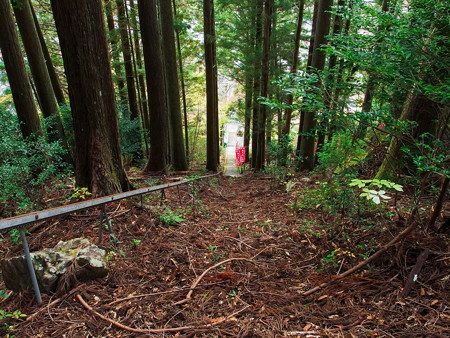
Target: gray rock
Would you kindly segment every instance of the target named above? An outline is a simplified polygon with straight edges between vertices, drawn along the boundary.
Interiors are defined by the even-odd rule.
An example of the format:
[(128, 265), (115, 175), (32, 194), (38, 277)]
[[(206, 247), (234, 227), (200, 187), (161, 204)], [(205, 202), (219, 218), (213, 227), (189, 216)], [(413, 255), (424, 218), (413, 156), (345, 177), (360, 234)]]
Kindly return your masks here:
[[(71, 274), (72, 279), (81, 280), (88, 280), (103, 277), (107, 275), (108, 271), (105, 258), (105, 251), (92, 244), (88, 239), (80, 238), (76, 238), (65, 242), (61, 241), (53, 248), (48, 248), (32, 253), (31, 256), (36, 275), (41, 292), (45, 293), (54, 292), (58, 284), (58, 280), (65, 275)], [(25, 256), (12, 257), (14, 258), (5, 259), (0, 262), (0, 266), (5, 286), (9, 289), (17, 292), (32, 289), (31, 279), (29, 274)]]

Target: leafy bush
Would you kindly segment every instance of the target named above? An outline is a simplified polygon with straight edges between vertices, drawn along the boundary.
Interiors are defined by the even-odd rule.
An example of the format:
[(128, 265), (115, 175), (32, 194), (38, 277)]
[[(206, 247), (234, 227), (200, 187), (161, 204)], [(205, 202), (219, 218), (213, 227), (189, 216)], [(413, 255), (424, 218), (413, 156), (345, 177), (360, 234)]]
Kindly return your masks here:
[(168, 225), (174, 225), (183, 222), (184, 220), (180, 214), (171, 210), (167, 208), (159, 217), (159, 220), (165, 224)]
[(39, 137), (35, 140), (32, 138), (24, 140), (21, 135), (15, 114), (9, 107), (7, 103), (0, 105), (0, 129), (2, 132), (0, 135), (0, 205), (3, 204), (8, 215), (15, 214), (30, 210), (33, 204), (31, 200), (37, 200), (38, 192), (40, 188), (44, 187), (46, 182), (50, 179), (54, 180), (63, 178), (71, 173), (69, 165), (63, 162), (62, 158), (66, 151), (59, 141), (48, 143), (43, 137)]
[(364, 141), (358, 139), (354, 139), (352, 135), (349, 131), (345, 131), (334, 135), (331, 140), (323, 146), (322, 150), (318, 152), (319, 165), (317, 169), (318, 171), (322, 171), (329, 174), (342, 172), (345, 169), (358, 164), (366, 158), (367, 154), (367, 147)]
[(120, 116), (118, 122), (119, 126), (120, 142), (122, 154), (126, 159), (139, 160), (142, 158), (142, 142), (143, 136), (145, 131), (142, 130), (141, 125), (139, 119), (131, 119), (130, 112), (125, 111), (118, 115)]

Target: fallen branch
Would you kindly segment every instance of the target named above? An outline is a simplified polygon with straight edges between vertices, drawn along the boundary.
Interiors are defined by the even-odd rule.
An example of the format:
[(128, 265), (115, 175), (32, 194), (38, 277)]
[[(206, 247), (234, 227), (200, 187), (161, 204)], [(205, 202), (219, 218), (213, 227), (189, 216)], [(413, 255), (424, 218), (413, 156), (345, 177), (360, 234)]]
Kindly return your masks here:
[(81, 284), (64, 295), (63, 296), (56, 299), (48, 304), (44, 308), (44, 306), (32, 314), (26, 317), (26, 321), (30, 321), (40, 313), (47, 309), (47, 310), (63, 300), (66, 299), (76, 292), (80, 289), (86, 286), (86, 284), (84, 283), (82, 284)]
[(142, 298), (152, 296), (162, 295), (165, 294), (181, 292), (189, 288), (185, 287), (177, 290), (173, 290), (165, 291), (150, 293), (135, 295), (129, 296), (124, 298), (118, 299), (109, 303), (108, 305), (110, 306), (115, 304), (118, 303), (129, 300), (138, 298)]
[(425, 249), (418, 257), (415, 265), (408, 277), (408, 279), (402, 292), (400, 295), (401, 298), (407, 297), (410, 292), (414, 283), (417, 279), (418, 275), (420, 272), (429, 254), (429, 250)]
[(312, 294), (316, 292), (331, 283), (341, 279), (357, 271), (363, 267), (370, 263), (379, 257), (383, 254), (392, 246), (404, 238), (415, 229), (416, 223), (412, 222), (407, 228), (400, 233), (388, 243), (375, 253), (371, 256), (354, 267), (337, 276), (330, 281), (321, 284), (301, 294), (307, 296)]
[(148, 334), (157, 333), (176, 332), (195, 329), (209, 328), (217, 325), (226, 321), (244, 311), (251, 306), (248, 305), (241, 309), (237, 311), (218, 321), (214, 322), (210, 324), (195, 326), (184, 326), (171, 328), (157, 329), (145, 329), (133, 328), (113, 320), (104, 316), (95, 310), (88, 304), (84, 300), (81, 295), (77, 294), (76, 297), (81, 304), (89, 311), (98, 317), (121, 329), (131, 332), (140, 333), (150, 333)]
[(254, 262), (247, 258), (230, 258), (225, 260), (224, 260), (208, 268), (198, 277), (194, 281), (191, 285), (190, 290), (184, 299), (180, 301), (173, 304), (174, 305), (180, 305), (190, 301), (193, 292), (196, 287), (200, 281), (209, 271), (218, 267), (226, 263), (231, 261), (242, 260), (248, 261), (253, 263)]

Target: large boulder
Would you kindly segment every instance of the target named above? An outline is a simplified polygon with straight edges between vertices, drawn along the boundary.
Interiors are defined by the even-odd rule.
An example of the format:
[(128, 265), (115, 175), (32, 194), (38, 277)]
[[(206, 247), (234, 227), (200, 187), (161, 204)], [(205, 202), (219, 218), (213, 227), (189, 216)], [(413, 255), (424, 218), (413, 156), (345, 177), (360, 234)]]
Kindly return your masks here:
[[(45, 293), (54, 292), (58, 285), (58, 281), (62, 276), (69, 277), (76, 280), (87, 280), (104, 277), (108, 272), (105, 257), (105, 251), (92, 244), (88, 239), (82, 238), (76, 238), (66, 242), (61, 241), (53, 248), (47, 248), (30, 254), (35, 271), (39, 286), (41, 292)], [(7, 288), (17, 292), (32, 289), (32, 285), (25, 256), (20, 256), (2, 260), (0, 263), (3, 279)]]

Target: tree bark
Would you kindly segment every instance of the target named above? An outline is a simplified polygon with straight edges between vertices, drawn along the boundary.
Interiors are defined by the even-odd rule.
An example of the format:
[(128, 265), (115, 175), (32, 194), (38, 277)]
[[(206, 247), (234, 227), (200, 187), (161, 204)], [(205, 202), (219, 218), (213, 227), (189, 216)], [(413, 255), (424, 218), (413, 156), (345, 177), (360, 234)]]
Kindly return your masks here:
[(258, 2), (256, 6), (256, 10), (257, 14), (256, 17), (255, 34), (254, 57), (254, 65), (253, 69), (254, 73), (253, 84), (253, 98), (252, 127), (252, 149), (251, 164), (252, 168), (256, 168), (257, 160), (258, 146), (259, 125), (260, 105), (257, 98), (261, 90), (261, 80), (262, 58), (262, 52), (261, 54), (262, 44), (263, 28), (262, 24), (263, 6), (262, 2)]
[(411, 92), (399, 120), (402, 121), (412, 121), (417, 122), (417, 126), (413, 131), (411, 135), (403, 134), (395, 136), (392, 139), (386, 155), (375, 177), (377, 179), (391, 178), (405, 169), (405, 165), (407, 160), (401, 150), (402, 146), (413, 143), (420, 135), (426, 132), (431, 134), (435, 134), (437, 124), (434, 122), (438, 119), (439, 111), (439, 105), (426, 97), (425, 95), (416, 93), (412, 91)]
[[(133, 40), (134, 46), (137, 78), (138, 82), (138, 95), (140, 107), (141, 116), (142, 124), (143, 128), (147, 131), (149, 130), (149, 122), (150, 118), (149, 115), (147, 98), (145, 78), (144, 73), (140, 72), (143, 69), (142, 56), (138, 26), (137, 22), (136, 15), (131, 15), (130, 18), (133, 31)], [(144, 133), (144, 137), (146, 152), (148, 157), (150, 156), (149, 147), (149, 143), (146, 131)], [(135, 4), (133, 0), (130, 0), (130, 8), (137, 13), (137, 9), (135, 9)]]
[[(175, 30), (176, 35), (176, 39), (178, 55), (178, 59), (180, 75), (180, 79), (182, 98), (183, 105), (184, 125), (184, 130), (185, 144), (187, 161), (189, 162), (189, 143), (188, 122), (187, 111), (186, 92), (184, 76), (183, 65), (183, 60), (180, 41), (180, 37), (179, 30)], [(175, 0), (172, 1), (173, 7), (175, 18), (177, 14), (176, 9), (176, 5)]]
[[(298, 64), (299, 50), (303, 20), (303, 16), (304, 10), (305, 0), (299, 0), (299, 10), (297, 18), (297, 26), (295, 39), (294, 44), (294, 48), (293, 59), (290, 72), (292, 74), (297, 74)], [(291, 126), (292, 110), (293, 98), (293, 94), (288, 94), (287, 99), (287, 103), (288, 107), (286, 108), (285, 115), (285, 121), (284, 126), (282, 132), (282, 136), (289, 134)]]
[(44, 56), (45, 61), (48, 71), (51, 80), (54, 93), (59, 106), (66, 105), (65, 96), (63, 90), (61, 86), (59, 78), (56, 72), (54, 67), (53, 62), (48, 49), (38, 21), (34, 10), (32, 5), (31, 0), (29, 0), (30, 6), (32, 13), (34, 22)]
[[(311, 34), (309, 45), (308, 57), (307, 62), (306, 69), (306, 73), (309, 73), (311, 70), (311, 65), (314, 48), (315, 35), (317, 23), (318, 12), (319, 4), (319, 0), (314, 0), (313, 17), (312, 19)], [(297, 137), (296, 156), (300, 155), (301, 142), (303, 138), (301, 133), (302, 133), (304, 123), (305, 115), (305, 109), (303, 108), (300, 113), (300, 119), (298, 136)], [(298, 162), (298, 168), (301, 164), (301, 161)]]
[(0, 0), (0, 22), (2, 22), (0, 29), (0, 47), (11, 90), (15, 107), (20, 125), (20, 129), (24, 139), (34, 136), (43, 135), (36, 106), (33, 97), (33, 93), (26, 70), (23, 55), (20, 46), (19, 38), (15, 26), (10, 5), (8, 0)]
[[(328, 62), (328, 72), (327, 77), (325, 81), (324, 100), (324, 107), (326, 113), (331, 113), (333, 104), (332, 102), (334, 89), (336, 85), (337, 72), (336, 71), (337, 56), (334, 54), (330, 54)], [(337, 8), (334, 17), (333, 30), (332, 32), (333, 36), (340, 34), (343, 26), (342, 14), (345, 4), (345, 0), (338, 0)], [(330, 118), (326, 116), (321, 119), (321, 127), (319, 128), (317, 144), (317, 149), (321, 149), (325, 142), (325, 138), (327, 134), (330, 135), (330, 130), (332, 129), (330, 125)]]
[(217, 98), (217, 82), (215, 58), (215, 46), (214, 23), (214, 9), (213, 0), (203, 0), (204, 22), (204, 34), (205, 56), (206, 78), (207, 110), (207, 160), (206, 169), (216, 172), (218, 168), (219, 159), (218, 144), (218, 121)]
[[(118, 38), (115, 26), (113, 5), (113, 0), (105, 0), (105, 11), (106, 19), (108, 30), (108, 36), (109, 42), (111, 46), (111, 60), (115, 60), (118, 59), (119, 51), (118, 46)], [(125, 92), (125, 85), (123, 77), (123, 70), (121, 64), (118, 62), (112, 62), (112, 69), (114, 70), (114, 74), (113, 78), (117, 85), (120, 100), (120, 104), (128, 105), (128, 99)]]
[(130, 38), (128, 34), (128, 21), (125, 13), (124, 0), (116, 0), (116, 3), (118, 15), (118, 23), (122, 48), (122, 52), (124, 60), (124, 64), (127, 88), (128, 98), (128, 102), (132, 120), (139, 119), (140, 115), (136, 92), (136, 88), (134, 79), (134, 75), (132, 63), (132, 54), (131, 49)]
[(167, 104), (169, 115), (169, 127), (170, 153), (171, 165), (175, 171), (184, 171), (188, 169), (182, 129), (182, 125), (180, 101), (180, 94), (178, 80), (175, 44), (172, 5), (170, 0), (159, 0), (161, 26), (165, 28), (162, 31), (162, 42), (166, 80)]
[[(311, 61), (311, 65), (312, 71), (319, 71), (324, 69), (326, 55), (322, 49), (321, 51), (321, 46), (327, 43), (326, 37), (329, 33), (330, 27), (330, 19), (331, 15), (330, 12), (333, 1), (331, 0), (320, 0), (318, 9), (317, 24), (314, 41), (313, 55)], [(303, 136), (301, 141), (300, 154), (302, 161), (299, 162), (299, 168), (304, 169), (313, 170), (315, 163), (315, 135), (310, 135), (308, 136)], [(312, 111), (305, 111), (303, 126), (302, 132), (311, 134), (316, 126), (315, 113)], [(320, 81), (315, 85), (320, 88)]]
[(119, 142), (118, 126), (114, 94), (102, 7), (100, 0), (51, 0), (52, 7), (68, 82), (75, 137), (75, 178), (77, 186), (88, 188), (94, 196), (106, 195), (128, 190), (132, 188), (123, 167)]
[(245, 101), (244, 134), (244, 146), (246, 150), (245, 155), (245, 163), (248, 163), (250, 159), (250, 153), (249, 149), (250, 143), (250, 138), (251, 116), (251, 112), (253, 101), (253, 78), (254, 76), (251, 71), (247, 70), (246, 69), (245, 88)]
[[(261, 80), (261, 97), (268, 97), (269, 72), (269, 59), (270, 45), (272, 7), (273, 5), (272, 0), (266, 0), (264, 6), (264, 32), (263, 53), (262, 57)], [(265, 136), (267, 108), (266, 105), (260, 105), (260, 112), (258, 120), (259, 127), (258, 128), (258, 140), (257, 157), (255, 170), (263, 170), (265, 165)]]
[(145, 171), (160, 172), (164, 174), (168, 174), (168, 116), (166, 102), (165, 91), (164, 68), (162, 59), (160, 35), (159, 33), (156, 6), (156, 0), (138, 0), (138, 7), (146, 73), (148, 97), (148, 103), (150, 115), (149, 133), (150, 139), (150, 157), (145, 169)]
[(42, 113), (46, 119), (51, 119), (51, 121), (47, 121), (47, 129), (49, 140), (55, 140), (60, 139), (67, 149), (67, 144), (58, 106), (45, 60), (42, 48), (34, 21), (29, 0), (24, 0), (19, 2), (12, 0), (13, 8), (19, 29), (26, 52), (28, 61), (36, 88)]

